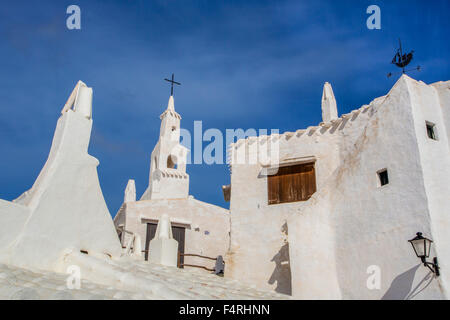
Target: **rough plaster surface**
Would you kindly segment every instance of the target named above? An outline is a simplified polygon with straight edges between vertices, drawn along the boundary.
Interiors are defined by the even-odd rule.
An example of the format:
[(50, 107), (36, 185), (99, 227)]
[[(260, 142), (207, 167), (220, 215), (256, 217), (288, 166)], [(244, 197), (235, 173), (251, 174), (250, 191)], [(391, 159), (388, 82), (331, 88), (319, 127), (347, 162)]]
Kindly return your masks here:
[[(17, 300), (30, 299), (35, 300), (39, 299), (62, 300), (97, 300), (112, 299), (116, 300), (153, 299), (246, 299), (270, 300), (277, 299), (288, 299), (289, 297), (281, 295), (268, 291), (257, 290), (254, 286), (233, 280), (223, 278), (208, 274), (200, 273), (136, 261), (124, 261), (108, 267), (109, 271), (113, 267), (119, 276), (112, 281), (104, 278), (101, 282), (88, 280), (98, 276), (90, 274), (89, 270), (81, 269), (81, 280), (79, 289), (69, 289), (67, 285), (68, 274), (34, 269), (24, 269), (9, 265), (0, 264), (0, 299), (12, 299)], [(137, 285), (131, 281), (136, 281), (142, 285)]]

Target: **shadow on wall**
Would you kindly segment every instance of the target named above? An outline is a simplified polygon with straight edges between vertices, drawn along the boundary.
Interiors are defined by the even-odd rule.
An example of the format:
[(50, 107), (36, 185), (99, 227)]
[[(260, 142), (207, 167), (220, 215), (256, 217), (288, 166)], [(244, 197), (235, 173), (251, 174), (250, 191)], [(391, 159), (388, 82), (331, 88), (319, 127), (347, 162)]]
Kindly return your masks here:
[[(276, 286), (275, 291), (282, 294), (290, 295), (292, 294), (291, 279), (291, 274), (289, 254), (289, 244), (286, 242), (280, 249), (277, 254), (273, 257), (271, 261), (275, 263), (275, 268), (268, 282), (269, 284), (273, 284), (277, 282)], [(281, 231), (287, 235), (287, 224), (284, 224)]]
[[(390, 287), (381, 299), (384, 300), (408, 300), (413, 298), (429, 286), (434, 278), (431, 272), (424, 277), (413, 290), (411, 290), (417, 269), (422, 265), (418, 263), (418, 265), (410, 269), (396, 277), (392, 282)], [(427, 282), (425, 281), (430, 280)]]

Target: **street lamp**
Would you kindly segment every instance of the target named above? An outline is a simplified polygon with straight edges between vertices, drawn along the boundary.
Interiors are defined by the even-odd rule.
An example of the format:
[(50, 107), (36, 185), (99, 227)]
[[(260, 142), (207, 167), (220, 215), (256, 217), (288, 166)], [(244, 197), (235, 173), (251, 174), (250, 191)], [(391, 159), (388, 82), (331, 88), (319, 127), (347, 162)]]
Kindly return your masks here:
[(433, 258), (433, 263), (425, 261), (429, 256), (431, 248), (432, 240), (423, 237), (421, 232), (418, 232), (414, 238), (410, 240), (408, 240), (411, 244), (414, 250), (417, 257), (421, 259), (422, 263), (438, 276), (440, 275), (439, 270), (438, 262), (436, 257)]

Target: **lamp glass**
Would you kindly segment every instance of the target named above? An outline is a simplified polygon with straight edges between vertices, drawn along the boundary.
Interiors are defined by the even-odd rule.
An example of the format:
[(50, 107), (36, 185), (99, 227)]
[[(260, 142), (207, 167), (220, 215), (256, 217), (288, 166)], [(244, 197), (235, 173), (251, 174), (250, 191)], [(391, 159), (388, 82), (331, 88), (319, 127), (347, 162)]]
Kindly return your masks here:
[(411, 243), (416, 254), (419, 258), (427, 256), (425, 254), (425, 240), (423, 239), (418, 239), (416, 240), (412, 240)]
[(418, 258), (424, 258), (429, 257), (431, 246), (432, 240), (426, 238), (421, 235), (421, 233), (418, 233), (416, 237), (410, 240), (409, 241), (413, 247), (414, 250)]

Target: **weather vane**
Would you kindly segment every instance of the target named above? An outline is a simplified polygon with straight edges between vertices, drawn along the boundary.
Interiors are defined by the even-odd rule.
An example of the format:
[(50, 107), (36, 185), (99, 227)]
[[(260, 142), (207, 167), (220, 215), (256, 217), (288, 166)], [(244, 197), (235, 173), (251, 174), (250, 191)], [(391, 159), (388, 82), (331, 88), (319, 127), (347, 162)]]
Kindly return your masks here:
[[(403, 53), (402, 48), (401, 40), (399, 38), (399, 47), (391, 63), (402, 69), (402, 74), (404, 74), (407, 72), (416, 70), (418, 71), (422, 70), (421, 69), (420, 65), (412, 69), (406, 70), (405, 69), (413, 59), (413, 55), (414, 51), (413, 50), (409, 53), (405, 54)], [(390, 77), (394, 74), (390, 72), (387, 76)]]
[(172, 76), (171, 80), (166, 78), (163, 80), (170, 82), (171, 84), (171, 96), (173, 96), (173, 92), (174, 84), (179, 85), (181, 85), (181, 83), (174, 81), (174, 74), (172, 74)]

